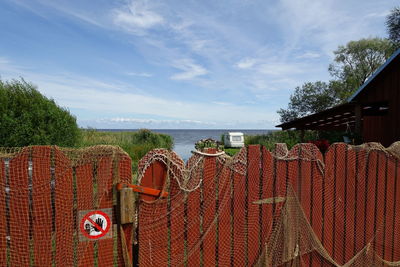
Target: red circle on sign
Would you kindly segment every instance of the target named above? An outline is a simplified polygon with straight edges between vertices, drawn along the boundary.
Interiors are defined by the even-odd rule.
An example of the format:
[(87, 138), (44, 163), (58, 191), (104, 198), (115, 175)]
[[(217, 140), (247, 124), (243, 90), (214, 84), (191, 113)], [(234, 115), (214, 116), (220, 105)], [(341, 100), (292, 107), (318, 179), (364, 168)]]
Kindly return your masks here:
[[(104, 236), (108, 233), (109, 230), (111, 225), (111, 221), (108, 215), (102, 211), (98, 211), (93, 211), (86, 214), (83, 218), (80, 223), (80, 229), (83, 235), (90, 239), (96, 239), (100, 238)], [(98, 215), (96, 214), (100, 215), (105, 218), (105, 219), (107, 223), (105, 229), (103, 229), (94, 222), (90, 217), (90, 216), (94, 215)], [(87, 220), (95, 227), (100, 231), (101, 231), (101, 234), (93, 236), (88, 233), (87, 232), (84, 227), (85, 223)]]

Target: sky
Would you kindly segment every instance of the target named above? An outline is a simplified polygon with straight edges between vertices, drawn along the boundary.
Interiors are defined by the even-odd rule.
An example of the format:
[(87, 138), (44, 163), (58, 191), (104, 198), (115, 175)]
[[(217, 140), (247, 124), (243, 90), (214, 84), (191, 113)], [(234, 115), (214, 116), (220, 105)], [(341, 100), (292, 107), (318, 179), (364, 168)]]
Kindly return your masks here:
[(2, 80), (23, 79), (37, 86), (38, 90), (61, 106), (66, 108), (75, 116), (80, 127), (106, 129), (273, 129), (279, 122), (278, 109), (287, 107), (290, 95), (296, 87), (310, 81), (329, 81), (328, 65), (333, 61), (333, 52), (339, 45), (343, 45), (352, 40), (371, 37), (386, 37), (385, 18), (393, 7), (398, 6), (398, 0), (283, 0), (276, 1), (256, 0), (166, 0), (162, 1), (128, 0), (0, 0), (0, 76)]

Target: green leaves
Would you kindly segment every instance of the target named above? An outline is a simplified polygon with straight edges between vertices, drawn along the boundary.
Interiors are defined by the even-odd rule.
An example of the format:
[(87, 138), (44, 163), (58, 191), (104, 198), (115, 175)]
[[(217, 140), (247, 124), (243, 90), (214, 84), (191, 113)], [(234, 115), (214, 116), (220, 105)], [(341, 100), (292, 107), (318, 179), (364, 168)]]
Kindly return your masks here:
[(395, 50), (393, 44), (388, 39), (376, 38), (370, 38), (366, 39), (362, 39), (357, 41), (351, 41), (345, 46), (339, 46), (337, 50), (334, 51), (335, 58), (333, 63), (329, 65), (328, 69), (332, 77), (335, 78), (334, 82), (336, 93), (341, 100), (345, 100), (360, 86), (392, 55)]
[(76, 118), (70, 114), (67, 110), (57, 106), (54, 101), (43, 96), (32, 84), (28, 83), (22, 80), (13, 80), (9, 82), (0, 81), (0, 146), (12, 147), (32, 145), (46, 145), (73, 146), (78, 142), (79, 134), (79, 129), (76, 123)]
[(394, 44), (396, 48), (400, 48), (400, 7), (396, 7), (391, 10), (391, 13), (387, 16), (386, 20), (386, 24), (389, 36), (389, 38)]
[(314, 113), (319, 112), (332, 106), (338, 103), (339, 101), (336, 96), (336, 92), (331, 89), (330, 85), (324, 82), (318, 81), (313, 83), (311, 82), (304, 83), (301, 87), (296, 87), (294, 93), (291, 95), (289, 104), (287, 109), (281, 109), (277, 112), (281, 117), (281, 122), (285, 122)]
[(281, 109), (277, 111), (280, 116), (281, 123), (286, 122), (315, 113), (319, 112), (346, 101), (392, 54), (395, 50), (392, 42), (387, 39), (377, 38), (369, 38), (350, 42), (344, 46), (340, 46), (334, 52), (335, 57), (334, 62), (330, 64), (328, 70), (333, 79), (327, 83), (319, 81), (313, 83), (311, 82), (304, 83), (301, 87), (296, 87), (294, 92), (291, 96), (287, 109)]

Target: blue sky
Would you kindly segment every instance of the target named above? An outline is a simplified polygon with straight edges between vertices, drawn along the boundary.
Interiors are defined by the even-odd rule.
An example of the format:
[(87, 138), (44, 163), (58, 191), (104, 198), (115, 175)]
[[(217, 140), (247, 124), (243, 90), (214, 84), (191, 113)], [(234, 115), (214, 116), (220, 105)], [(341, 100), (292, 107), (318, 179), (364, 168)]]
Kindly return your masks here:
[(144, 128), (157, 129), (190, 128), (271, 129), (279, 122), (278, 109), (285, 107), (294, 88), (308, 81), (329, 80), (327, 68), (333, 57), (333, 50), (349, 41), (367, 37), (386, 37), (385, 17), (399, 1), (353, 0), (284, 0), (280, 1), (250, 0), (231, 1), (201, 0), (130, 1), (82, 0), (0, 0), (0, 78), (5, 80), (22, 78), (38, 86), (39, 90), (75, 115), (81, 127), (110, 128)]

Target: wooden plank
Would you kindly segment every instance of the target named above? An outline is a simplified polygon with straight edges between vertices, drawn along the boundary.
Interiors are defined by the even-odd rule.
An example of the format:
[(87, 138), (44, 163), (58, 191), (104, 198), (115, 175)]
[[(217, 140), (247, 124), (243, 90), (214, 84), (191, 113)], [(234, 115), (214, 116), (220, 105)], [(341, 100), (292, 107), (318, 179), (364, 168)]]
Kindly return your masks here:
[(247, 235), (248, 253), (248, 262), (249, 266), (253, 266), (257, 262), (258, 258), (260, 243), (260, 230), (259, 211), (260, 205), (253, 203), (259, 199), (259, 195), (260, 179), (261, 179), (260, 172), (261, 161), (260, 145), (252, 145), (248, 147), (248, 164), (247, 168), (248, 178), (248, 231)]
[(0, 215), (0, 262), (4, 265), (6, 265), (7, 259), (7, 227), (6, 206), (6, 174), (5, 163), (4, 158), (0, 159)]
[(56, 148), (54, 148), (55, 186), (55, 224), (56, 256), (55, 258), (56, 266), (73, 266), (74, 254), (74, 245), (73, 238), (75, 227), (75, 219), (73, 215), (73, 208), (74, 203), (73, 194), (73, 180), (71, 162), (63, 153)]
[(348, 261), (354, 257), (355, 245), (355, 235), (357, 230), (356, 226), (354, 222), (354, 218), (356, 215), (356, 201), (357, 201), (355, 193), (357, 189), (357, 171), (358, 173), (357, 156), (356, 151), (349, 146), (348, 146), (345, 153), (344, 158), (344, 180), (345, 185), (344, 200), (343, 204), (346, 209), (344, 219), (346, 228), (342, 246), (344, 250), (342, 252), (344, 262)]
[(136, 210), (135, 203), (135, 194), (131, 188), (123, 188), (119, 191), (120, 193), (120, 208), (119, 213), (120, 211), (120, 216), (121, 224), (134, 223), (135, 221), (135, 214)]
[[(89, 210), (93, 209), (93, 169), (92, 164), (88, 163), (84, 163), (76, 167), (76, 181), (77, 189), (76, 187), (77, 195), (77, 211)], [(93, 242), (89, 241), (80, 241), (78, 245), (77, 253), (78, 257), (78, 266), (94, 266), (94, 249)], [(79, 236), (79, 225), (76, 230), (76, 235)]]
[(217, 167), (219, 175), (215, 177), (215, 184), (219, 186), (216, 188), (216, 192), (218, 192), (218, 201), (216, 204), (216, 210), (218, 210), (218, 243), (216, 243), (216, 254), (218, 257), (218, 262), (219, 266), (229, 266), (231, 261), (231, 219), (230, 195), (231, 191), (231, 179), (233, 179), (233, 172), (229, 167), (218, 164)]
[[(297, 178), (301, 180), (301, 186), (299, 189), (300, 203), (306, 217), (310, 224), (310, 219), (313, 207), (311, 204), (311, 200), (312, 192), (314, 189), (310, 191), (311, 185), (311, 171), (312, 161), (300, 159), (298, 163), (299, 169), (299, 177)], [(313, 256), (312, 254), (308, 254), (301, 257), (302, 261), (304, 262), (305, 266), (312, 266)], [(300, 237), (299, 235), (298, 242), (300, 242)], [(303, 148), (308, 150), (310, 152), (307, 148)]]
[[(113, 169), (113, 179), (116, 175), (115, 181), (120, 183), (131, 184), (132, 182), (132, 165), (131, 158), (127, 155), (125, 155), (120, 158), (118, 162), (114, 162)], [(127, 224), (121, 226), (124, 233), (127, 252), (127, 257), (131, 258), (125, 260), (132, 262), (133, 257), (132, 252), (132, 246), (133, 242), (132, 238), (133, 224)], [(118, 259), (115, 259), (115, 262), (118, 262), (119, 266), (125, 266), (125, 261), (122, 256), (121, 237), (121, 232), (118, 232), (117, 239), (117, 246), (118, 254), (117, 252)], [(116, 209), (114, 209), (114, 221), (116, 221)], [(114, 199), (114, 203), (116, 203), (116, 199)]]
[(354, 223), (353, 228), (356, 229), (353, 236), (354, 242), (353, 255), (356, 255), (365, 245), (364, 240), (363, 242), (364, 236), (365, 219), (366, 213), (365, 208), (365, 204), (367, 196), (366, 188), (367, 178), (367, 167), (369, 163), (369, 158), (367, 154), (366, 150), (358, 150), (357, 153), (355, 165), (354, 169), (356, 178), (355, 176), (354, 202)]
[(51, 266), (52, 262), (52, 227), (53, 223), (52, 216), (51, 191), (51, 182), (52, 178), (50, 170), (51, 166), (51, 147), (32, 147), (32, 208), (33, 206), (32, 214), (34, 219), (32, 223), (34, 248), (34, 261), (37, 266)]
[(346, 229), (345, 212), (351, 208), (351, 205), (347, 206), (345, 202), (347, 196), (344, 194), (347, 194), (346, 190), (345, 183), (348, 179), (345, 175), (346, 165), (346, 157), (345, 155), (347, 148), (346, 144), (340, 143), (342, 144), (333, 144), (333, 169), (334, 187), (333, 198), (332, 200), (334, 205), (333, 208), (333, 241), (332, 239), (333, 246), (333, 250), (332, 255), (335, 260), (341, 264), (343, 264), (346, 262), (345, 257), (346, 241), (345, 243)]
[[(170, 193), (167, 199), (161, 199), (155, 202), (155, 197), (142, 195), (139, 196), (141, 201), (139, 212), (139, 242), (140, 246), (139, 253), (139, 266), (166, 266), (168, 262), (169, 245), (168, 245), (170, 238), (168, 234), (170, 223), (168, 213), (168, 202), (171, 195)], [(164, 165), (156, 164), (157, 167), (150, 166), (146, 171), (141, 181), (141, 186), (153, 186), (154, 180), (157, 184), (158, 179), (165, 179), (166, 171)], [(165, 171), (157, 170), (158, 167), (163, 168)], [(163, 175), (159, 175), (161, 171)]]
[[(245, 194), (246, 174), (241, 174), (239, 169), (236, 169), (233, 180), (234, 180), (233, 187), (233, 211), (234, 215), (233, 246), (233, 266), (245, 266), (245, 235), (246, 231), (245, 226), (245, 209), (244, 211), (245, 203)], [(248, 151), (243, 149), (234, 157), (242, 157), (242, 153)]]
[[(336, 190), (336, 181), (334, 175), (335, 149), (335, 145), (331, 145), (325, 155), (325, 176), (323, 180), (322, 189), (322, 232), (321, 239), (322, 243), (329, 254), (333, 256), (333, 242), (334, 226), (333, 222), (335, 205), (334, 201), (334, 197)], [(324, 267), (328, 265), (323, 264)]]
[(183, 192), (182, 192), (174, 196), (171, 200), (171, 206), (169, 214), (169, 218), (170, 224), (169, 222), (170, 236), (170, 266), (175, 266), (182, 265), (184, 261), (184, 237), (185, 233), (184, 226), (184, 200), (185, 198)]
[[(387, 237), (384, 234), (387, 227), (386, 216), (388, 202), (387, 201), (387, 167), (388, 169), (387, 155), (382, 151), (377, 151), (377, 166), (375, 180), (375, 200), (374, 211), (373, 228), (375, 239), (373, 243), (373, 248), (376, 253), (380, 258), (385, 257), (383, 252), (386, 250), (382, 250), (384, 242)], [(374, 257), (377, 263), (381, 263), (378, 257)]]
[[(391, 247), (390, 257), (392, 262), (395, 262), (400, 260), (400, 246), (397, 244), (400, 244), (400, 220), (394, 220), (394, 221), (391, 227), (392, 229), (391, 236), (393, 236)], [(394, 182), (395, 183), (394, 190), (394, 197), (393, 208), (394, 218), (398, 218), (400, 214), (400, 206), (399, 202), (400, 198), (400, 162), (397, 158), (396, 162)]]
[(392, 249), (394, 236), (393, 235), (393, 224), (396, 218), (393, 205), (395, 201), (395, 190), (396, 182), (395, 184), (396, 174), (396, 162), (394, 158), (387, 156), (385, 159), (385, 187), (384, 213), (383, 229), (379, 232), (377, 240), (382, 241), (378, 244), (383, 250), (379, 252), (382, 258), (387, 261), (393, 261), (391, 253)]
[(186, 202), (187, 208), (186, 216), (185, 217), (187, 221), (187, 252), (188, 262), (187, 266), (200, 266), (200, 252), (199, 248), (201, 240), (200, 231), (200, 188), (192, 192), (188, 193)]
[[(260, 168), (261, 175), (261, 179), (259, 191), (259, 199), (266, 199), (272, 196), (272, 173), (273, 157), (270, 151), (269, 151), (262, 145), (261, 152), (261, 170)], [(272, 205), (261, 205), (261, 217), (260, 215), (261, 223), (260, 221), (262, 231), (260, 236), (260, 240), (262, 245), (260, 253), (260, 257), (264, 252), (266, 243), (271, 234), (273, 217), (272, 216)], [(279, 184), (281, 184), (281, 188), (285, 188), (286, 176), (286, 166), (285, 162), (281, 161), (277, 161), (278, 167), (281, 165), (282, 174), (280, 176), (282, 177)], [(284, 191), (283, 195), (287, 193)]]
[(203, 222), (203, 254), (203, 262), (205, 266), (216, 266), (216, 256), (215, 252), (216, 240), (216, 227), (215, 220), (217, 215), (215, 207), (216, 205), (215, 185), (216, 165), (216, 161), (215, 157), (205, 157), (204, 162), (203, 194), (203, 207), (204, 211)]
[[(97, 192), (99, 207), (99, 209), (113, 208), (113, 179), (112, 175), (113, 165), (113, 159), (110, 157), (103, 157), (98, 160), (97, 166)], [(112, 238), (98, 240), (98, 266), (103, 267), (112, 266), (114, 260), (113, 249), (114, 243)], [(111, 218), (111, 223), (114, 224), (113, 218)], [(131, 200), (133, 204), (133, 199), (131, 199)]]
[[(310, 183), (310, 194), (311, 192), (310, 201), (310, 209), (309, 222), (312, 227), (314, 232), (320, 241), (322, 237), (323, 227), (323, 220), (322, 216), (324, 208), (322, 204), (323, 202), (323, 182), (325, 178), (324, 175), (324, 169), (322, 169), (322, 162), (312, 161), (310, 166), (311, 170)], [(320, 255), (316, 252), (310, 252), (310, 266), (321, 266), (325, 262)]]
[(29, 204), (28, 183), (29, 179), (28, 174), (29, 149), (24, 149), (16, 156), (9, 161), (9, 174), (10, 196), (9, 208), (10, 214), (9, 222), (10, 230), (10, 266), (28, 266), (30, 258), (29, 253), (29, 239), (30, 241), (29, 232)]
[[(140, 185), (146, 187), (162, 190), (164, 186), (166, 177), (166, 172), (167, 168), (166, 168), (165, 164), (157, 160), (156, 159), (146, 171), (146, 173), (144, 177), (143, 177)], [(156, 196), (153, 196), (145, 194), (141, 194), (141, 199), (149, 202), (157, 200), (160, 197)]]
[(366, 188), (366, 196), (364, 209), (365, 211), (364, 236), (364, 241), (363, 239), (364, 246), (367, 245), (374, 236), (376, 229), (376, 220), (377, 212), (376, 208), (378, 195), (377, 187), (379, 184), (377, 180), (377, 176), (379, 171), (379, 165), (380, 163), (378, 157), (378, 153), (375, 151), (371, 151), (369, 154), (369, 164), (367, 164), (366, 185), (365, 190)]

